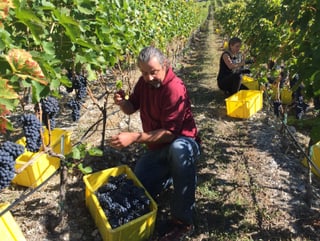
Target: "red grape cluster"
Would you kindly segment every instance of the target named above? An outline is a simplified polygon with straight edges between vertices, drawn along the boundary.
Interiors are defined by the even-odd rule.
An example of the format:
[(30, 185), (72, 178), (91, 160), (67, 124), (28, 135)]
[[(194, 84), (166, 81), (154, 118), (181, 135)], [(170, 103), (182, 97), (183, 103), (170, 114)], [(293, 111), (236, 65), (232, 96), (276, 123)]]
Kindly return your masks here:
[(11, 181), (14, 177), (15, 171), (15, 161), (19, 155), (20, 156), (23, 152), (24, 154), (24, 147), (21, 145), (8, 141), (6, 141), (1, 145), (0, 150), (0, 190), (10, 185)]
[(79, 74), (75, 74), (70, 71), (68, 73), (68, 77), (71, 82), (72, 82), (72, 86), (71, 87), (67, 87), (67, 90), (70, 94), (74, 89), (75, 91), (75, 98), (70, 100), (67, 104), (72, 110), (72, 117), (73, 121), (78, 121), (80, 117), (81, 101), (82, 103), (87, 95), (87, 78), (84, 76)]
[(137, 218), (149, 212), (150, 212), (150, 201), (146, 195), (145, 190), (141, 187), (136, 186), (132, 180), (128, 178), (126, 174), (121, 174), (117, 176), (110, 176), (107, 183), (98, 189), (96, 194), (101, 206), (105, 213), (112, 228), (116, 228)]
[(56, 124), (55, 118), (60, 110), (58, 101), (56, 98), (49, 96), (49, 97), (41, 99), (40, 104), (41, 102), (42, 114), (42, 120), (43, 122), (46, 126), (49, 129), (48, 125), (50, 121), (50, 128), (51, 130), (55, 128)]
[(26, 139), (26, 146), (27, 150), (33, 152), (37, 152), (40, 150), (42, 143), (40, 131), (41, 131), (42, 126), (39, 120), (35, 115), (31, 114), (24, 114), (21, 118), (22, 123), (24, 132)]

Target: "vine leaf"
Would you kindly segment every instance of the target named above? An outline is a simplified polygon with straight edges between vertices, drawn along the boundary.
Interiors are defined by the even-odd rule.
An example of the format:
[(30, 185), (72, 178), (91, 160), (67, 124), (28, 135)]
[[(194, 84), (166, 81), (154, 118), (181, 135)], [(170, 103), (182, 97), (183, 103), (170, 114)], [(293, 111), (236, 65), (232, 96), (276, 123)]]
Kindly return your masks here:
[(101, 149), (94, 147), (93, 147), (88, 150), (88, 154), (91, 156), (96, 156), (100, 157), (103, 156), (103, 151)]
[(19, 97), (18, 95), (8, 83), (8, 80), (0, 77), (0, 132), (4, 134), (6, 130), (12, 130), (13, 128), (11, 122), (7, 120), (6, 115), (10, 114), (10, 110), (13, 110), (15, 106), (16, 102)]
[(320, 141), (320, 124), (316, 123), (318, 124), (315, 124), (312, 128), (310, 132), (310, 138), (316, 143)]
[(45, 25), (44, 25), (42, 20), (35, 15), (32, 11), (26, 9), (18, 8), (17, 7), (16, 13), (16, 17), (29, 28), (36, 43), (41, 43), (40, 35), (41, 36), (42, 36), (45, 30)]
[(9, 13), (9, 9), (14, 7), (12, 2), (10, 1), (2, 1), (0, 4), (0, 15), (1, 19), (5, 19), (8, 15)]
[(79, 163), (81, 164), (78, 164), (78, 169), (84, 174), (89, 174), (93, 172), (93, 170), (91, 166), (87, 166), (85, 167), (84, 168), (83, 163)]
[(14, 91), (13, 87), (8, 84), (8, 80), (0, 77), (0, 98), (9, 99), (15, 99), (19, 98), (19, 95)]
[(76, 160), (80, 160), (81, 158), (81, 152), (79, 148), (73, 147), (72, 150), (71, 154), (72, 158)]
[(42, 44), (44, 51), (48, 54), (53, 55), (55, 54), (54, 45), (52, 42), (49, 42), (43, 41)]
[(80, 34), (79, 23), (71, 17), (67, 15), (68, 14), (68, 9), (64, 8), (62, 8), (58, 10), (54, 10), (53, 13), (58, 20), (60, 24), (64, 27), (66, 31), (66, 35), (70, 38), (71, 41), (75, 42), (81, 37)]
[(0, 133), (5, 133), (7, 129), (8, 130), (13, 130), (13, 128), (11, 122), (7, 120), (6, 115), (10, 114), (10, 112), (6, 107), (5, 105), (0, 104)]
[(116, 83), (116, 88), (117, 90), (121, 90), (123, 88), (123, 84), (122, 80), (117, 80)]
[(32, 81), (32, 102), (34, 103), (38, 103), (42, 97), (49, 95), (50, 91), (49, 87), (47, 86), (42, 85), (38, 82), (34, 81)]
[(25, 50), (23, 49), (11, 49), (5, 57), (7, 61), (10, 65), (12, 69), (20, 78), (24, 79), (29, 78), (34, 80), (42, 84), (43, 85), (47, 85), (48, 83), (46, 80), (44, 75), (38, 63), (34, 60), (33, 59), (31, 54)]

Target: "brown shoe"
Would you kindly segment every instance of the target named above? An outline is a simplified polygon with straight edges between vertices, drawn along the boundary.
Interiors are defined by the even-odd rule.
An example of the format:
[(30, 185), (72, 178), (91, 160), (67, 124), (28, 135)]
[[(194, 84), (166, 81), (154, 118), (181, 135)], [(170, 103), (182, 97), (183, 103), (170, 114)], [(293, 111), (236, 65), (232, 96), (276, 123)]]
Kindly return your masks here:
[(172, 221), (171, 227), (170, 231), (165, 234), (164, 236), (159, 239), (159, 241), (181, 241), (185, 240), (185, 238), (192, 235), (194, 231), (194, 225), (186, 224), (183, 223), (175, 220), (176, 221)]

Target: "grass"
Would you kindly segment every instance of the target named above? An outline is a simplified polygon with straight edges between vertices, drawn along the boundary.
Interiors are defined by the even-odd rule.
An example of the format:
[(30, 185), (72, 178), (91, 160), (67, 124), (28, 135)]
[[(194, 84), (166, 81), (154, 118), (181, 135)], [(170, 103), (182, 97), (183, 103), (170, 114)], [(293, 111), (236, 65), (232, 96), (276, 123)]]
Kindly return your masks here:
[(214, 190), (214, 185), (210, 182), (204, 182), (206, 183), (202, 183), (199, 187), (198, 185), (198, 191), (202, 197), (203, 196), (204, 196), (212, 200), (214, 200), (218, 199), (220, 195), (218, 191)]

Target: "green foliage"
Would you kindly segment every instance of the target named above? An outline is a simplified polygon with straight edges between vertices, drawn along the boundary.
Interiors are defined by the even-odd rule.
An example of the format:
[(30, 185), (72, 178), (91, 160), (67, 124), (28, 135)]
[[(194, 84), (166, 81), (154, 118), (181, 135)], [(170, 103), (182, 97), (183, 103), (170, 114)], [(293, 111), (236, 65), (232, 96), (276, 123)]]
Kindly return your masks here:
[(305, 85), (308, 90), (307, 95), (311, 98), (320, 94), (319, 76), (319, 71), (318, 64), (320, 60), (320, 45), (318, 40), (320, 36), (317, 24), (320, 20), (320, 8), (319, 1), (295, 0), (270, 0), (266, 1), (252, 0), (243, 0), (234, 2), (228, 2), (217, 7), (215, 13), (215, 18), (220, 25), (223, 26), (224, 34), (228, 36), (239, 36), (250, 49), (250, 55), (255, 56), (258, 64), (266, 63), (269, 59), (280, 60), (284, 60), (291, 73), (299, 73)]
[(99, 157), (103, 156), (103, 151), (101, 149), (94, 147), (93, 147), (88, 150), (88, 154), (91, 156), (95, 156)]
[(78, 164), (77, 168), (78, 166), (78, 168), (84, 175), (92, 173), (93, 169), (92, 171), (92, 167), (88, 166), (84, 167), (83, 164), (84, 163), (79, 163), (81, 164)]
[(288, 123), (289, 125), (293, 125), (299, 129), (305, 131), (309, 131), (310, 133), (310, 137), (312, 141), (312, 143), (316, 143), (320, 141), (320, 118), (319, 116), (317, 117), (310, 118), (308, 119), (298, 120), (294, 118), (288, 118)]
[[(145, 45), (154, 45), (164, 50), (170, 42), (180, 41), (184, 44), (193, 31), (204, 21), (203, 16), (199, 14), (201, 5), (192, 1), (176, 0), (178, 1), (164, 0), (108, 0), (104, 1), (74, 0), (54, 1), (41, 0), (7, 0), (0, 7), (0, 11), (2, 18), (0, 24), (0, 49), (2, 65), (0, 77), (9, 81), (8, 88), (13, 87), (17, 94), (25, 88), (32, 88), (32, 102), (37, 102), (40, 98), (45, 97), (52, 92), (58, 93), (58, 88), (61, 84), (70, 85), (69, 80), (62, 74), (66, 68), (79, 72), (85, 70), (88, 74), (88, 80), (96, 80), (96, 71), (103, 72), (107, 69), (119, 65), (127, 66), (133, 58)], [(20, 54), (24, 61), (16, 65), (6, 57), (12, 48), (26, 53)], [(37, 72), (23, 68), (30, 60), (37, 68)], [(4, 103), (1, 113), (7, 113), (8, 107)]]
[[(220, 26), (222, 26), (223, 32), (228, 37), (236, 35), (240, 37), (249, 49), (252, 56), (256, 56), (256, 65), (266, 64), (270, 58), (271, 59), (279, 62), (283, 60), (291, 75), (298, 73), (300, 77), (300, 83), (303, 82), (304, 87), (304, 94), (307, 100), (320, 95), (320, 73), (319, 69), (320, 53), (320, 44), (319, 40), (320, 34), (318, 24), (320, 20), (320, 2), (315, 0), (269, 0), (265, 1), (253, 0), (242, 0), (233, 2), (225, 1), (225, 3), (220, 2), (220, 6), (215, 6), (215, 18)], [(310, 130), (310, 136), (314, 139), (319, 139), (319, 127), (315, 127)]]
[(66, 156), (67, 164), (67, 165), (71, 171), (75, 168), (76, 168), (82, 172), (83, 174), (87, 174), (92, 172), (92, 170), (91, 166), (84, 166), (84, 162), (86, 157), (90, 156), (94, 156), (99, 157), (103, 156), (103, 151), (100, 149), (96, 147), (91, 147), (90, 148), (88, 144), (80, 144), (73, 147), (71, 152)]
[(117, 90), (121, 90), (123, 87), (123, 81), (121, 80), (117, 80), (116, 84), (116, 88)]
[(75, 160), (79, 160), (83, 159), (86, 155), (86, 145), (84, 144), (80, 144), (76, 146), (72, 148), (72, 149), (71, 153), (67, 155), (67, 158), (71, 158)]
[(223, 26), (224, 33), (228, 36), (239, 36), (250, 49), (250, 55), (255, 56), (257, 61), (261, 63), (267, 62), (269, 58), (273, 59), (279, 52), (281, 37), (284, 33), (283, 32), (287, 28), (279, 24), (280, 1), (276, 0), (270, 1), (263, 1), (253, 0), (247, 1), (243, 0), (241, 1), (231, 2), (216, 10), (215, 17), (219, 23)]

